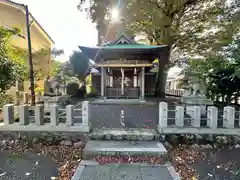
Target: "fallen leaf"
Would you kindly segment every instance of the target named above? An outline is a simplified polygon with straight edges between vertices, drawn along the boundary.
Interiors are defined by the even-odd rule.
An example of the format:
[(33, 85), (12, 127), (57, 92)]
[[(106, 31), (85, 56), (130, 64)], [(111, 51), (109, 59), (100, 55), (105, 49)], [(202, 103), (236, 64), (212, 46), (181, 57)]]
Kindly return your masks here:
[(3, 176), (7, 173), (5, 172), (3, 173), (1, 173), (0, 176)]
[(213, 175), (209, 173), (208, 172), (208, 176), (213, 177)]
[(28, 176), (32, 173), (26, 172), (28, 173), (25, 173), (26, 176)]

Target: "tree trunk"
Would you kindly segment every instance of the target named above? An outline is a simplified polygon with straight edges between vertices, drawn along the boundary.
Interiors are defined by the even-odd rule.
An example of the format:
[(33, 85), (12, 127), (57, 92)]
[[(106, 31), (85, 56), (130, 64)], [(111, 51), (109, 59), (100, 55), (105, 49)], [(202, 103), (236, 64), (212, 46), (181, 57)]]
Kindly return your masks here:
[[(169, 63), (170, 63), (169, 59), (171, 51), (172, 46), (168, 46), (168, 49), (161, 53), (160, 60), (159, 58), (158, 73), (156, 83), (155, 91), (154, 96), (157, 97), (164, 98), (165, 96), (165, 87), (168, 73), (169, 67)], [(164, 66), (160, 64), (162, 63), (160, 62), (167, 62)]]
[(159, 67), (159, 70), (156, 83), (155, 92), (155, 97), (159, 97), (164, 98), (165, 96), (165, 88), (167, 77), (168, 72), (167, 72), (165, 68), (163, 68)]

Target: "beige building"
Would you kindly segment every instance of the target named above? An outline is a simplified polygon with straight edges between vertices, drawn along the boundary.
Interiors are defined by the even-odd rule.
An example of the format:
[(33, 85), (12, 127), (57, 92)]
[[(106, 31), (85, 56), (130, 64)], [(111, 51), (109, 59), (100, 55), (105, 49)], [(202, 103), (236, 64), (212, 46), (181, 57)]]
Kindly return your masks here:
[[(31, 39), (33, 58), (34, 67), (35, 71), (41, 72), (39, 76), (42, 77), (48, 75), (50, 71), (51, 64), (51, 56), (50, 51), (54, 42), (44, 29), (32, 15), (30, 11), (29, 13), (30, 29), (31, 35)], [(12, 44), (17, 47), (23, 49), (28, 49), (27, 29), (26, 26), (26, 10), (24, 5), (8, 0), (0, 0), (0, 26), (10, 29), (16, 28), (20, 29), (21, 33), (19, 35), (15, 35), (11, 40)], [(39, 51), (43, 49), (48, 50), (47, 52), (49, 51), (49, 53), (36, 53), (34, 52)], [(26, 58), (26, 64), (28, 64), (28, 60)]]
[[(15, 36), (12, 40), (13, 44), (20, 48), (27, 49), (28, 46), (27, 39), (26, 22), (25, 9), (24, 5), (19, 4), (8, 0), (0, 0), (0, 26), (2, 26), (11, 29), (15, 27), (20, 29), (21, 30), (21, 34), (19, 36)], [(32, 48), (33, 52), (43, 48), (51, 48), (54, 43), (54, 42), (51, 38), (37, 21), (30, 13), (30, 20), (31, 24), (30, 28), (31, 36)]]

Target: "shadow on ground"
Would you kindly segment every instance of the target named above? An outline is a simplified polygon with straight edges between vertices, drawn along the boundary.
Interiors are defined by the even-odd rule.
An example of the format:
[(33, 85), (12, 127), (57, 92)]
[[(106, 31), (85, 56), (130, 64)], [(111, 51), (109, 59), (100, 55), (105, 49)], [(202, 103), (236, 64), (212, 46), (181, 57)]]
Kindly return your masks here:
[(58, 168), (56, 162), (52, 160), (51, 156), (45, 156), (39, 155), (35, 153), (29, 152), (24, 153), (16, 154), (10, 151), (2, 151), (4, 152), (0, 152), (0, 180), (50, 180), (52, 176), (53, 177), (57, 177), (58, 173)]

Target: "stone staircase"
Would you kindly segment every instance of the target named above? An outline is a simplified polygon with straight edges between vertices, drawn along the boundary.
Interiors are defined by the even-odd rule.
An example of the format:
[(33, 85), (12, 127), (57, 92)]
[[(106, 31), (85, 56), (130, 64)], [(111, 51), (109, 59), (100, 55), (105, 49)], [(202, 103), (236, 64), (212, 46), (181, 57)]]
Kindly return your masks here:
[(181, 180), (171, 165), (168, 160), (168, 152), (159, 140), (159, 136), (155, 130), (145, 129), (99, 129), (90, 134), (90, 138), (83, 151), (83, 159), (80, 163), (72, 180), (174, 180)]

